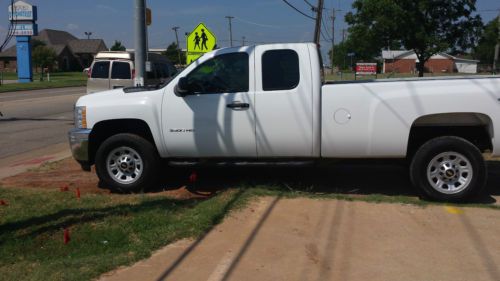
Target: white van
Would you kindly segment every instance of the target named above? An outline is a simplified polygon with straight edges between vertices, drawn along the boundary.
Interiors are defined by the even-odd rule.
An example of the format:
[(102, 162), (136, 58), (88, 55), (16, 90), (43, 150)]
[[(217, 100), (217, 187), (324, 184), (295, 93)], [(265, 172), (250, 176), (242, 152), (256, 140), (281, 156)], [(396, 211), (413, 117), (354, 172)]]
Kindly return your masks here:
[[(87, 91), (88, 94), (112, 89), (130, 87), (134, 86), (135, 71), (134, 62), (134, 54), (126, 52), (118, 52), (108, 51), (98, 53), (95, 58), (88, 72)], [(161, 55), (153, 53), (148, 53), (148, 60), (151, 64), (151, 71), (146, 73), (145, 82), (146, 85), (155, 85), (163, 83), (176, 74), (177, 70), (171, 62), (165, 57)]]

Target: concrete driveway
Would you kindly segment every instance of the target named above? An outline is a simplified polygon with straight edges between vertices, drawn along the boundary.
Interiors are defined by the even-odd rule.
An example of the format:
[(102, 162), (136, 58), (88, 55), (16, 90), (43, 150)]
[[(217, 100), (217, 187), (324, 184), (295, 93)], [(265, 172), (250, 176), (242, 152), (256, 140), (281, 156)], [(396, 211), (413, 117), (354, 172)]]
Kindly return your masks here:
[(193, 241), (183, 240), (168, 246), (156, 253), (149, 259), (102, 276), (101, 280), (307, 280), (454, 280), (500, 280), (500, 210), (438, 206), (421, 207), (412, 205), (382, 204), (328, 200), (263, 198), (244, 210), (234, 214), (199, 240)]

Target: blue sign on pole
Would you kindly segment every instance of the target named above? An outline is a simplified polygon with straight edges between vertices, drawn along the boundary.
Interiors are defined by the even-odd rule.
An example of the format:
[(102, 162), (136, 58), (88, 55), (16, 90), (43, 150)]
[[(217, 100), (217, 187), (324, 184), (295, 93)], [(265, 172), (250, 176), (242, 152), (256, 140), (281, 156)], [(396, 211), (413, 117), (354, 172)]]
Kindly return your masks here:
[(28, 83), (33, 81), (32, 61), (31, 46), (31, 36), (16, 36), (17, 44), (17, 54), (18, 76), (18, 81), (21, 83)]
[(16, 1), (13, 6), (9, 6), (9, 19), (13, 26), (14, 35), (16, 36), (17, 64), (18, 80), (21, 83), (28, 83), (33, 81), (32, 60), (31, 40), (31, 36), (36, 36), (38, 31), (36, 22), (37, 18), (37, 7), (23, 1)]

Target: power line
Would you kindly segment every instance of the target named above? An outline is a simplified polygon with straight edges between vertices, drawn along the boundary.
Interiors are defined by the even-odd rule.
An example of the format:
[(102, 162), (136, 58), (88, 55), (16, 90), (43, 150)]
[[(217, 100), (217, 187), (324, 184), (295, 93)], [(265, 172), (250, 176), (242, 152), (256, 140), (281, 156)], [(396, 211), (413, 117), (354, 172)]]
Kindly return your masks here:
[(330, 31), (329, 33), (328, 29), (325, 24), (325, 21), (322, 21), (322, 24), (324, 29), (323, 29), (328, 37), (329, 38), (331, 38)]
[(310, 6), (313, 11), (315, 11), (316, 7), (309, 2), (310, 1), (304, 0), (304, 2)]
[(278, 29), (283, 27), (281, 26), (271, 25), (258, 23), (243, 19), (239, 17), (233, 17), (237, 20), (243, 23), (244, 23), (261, 27), (270, 28), (274, 28)]
[(0, 48), (0, 52), (8, 45), (12, 38), (15, 32), (15, 30), (17, 27), (17, 26), (13, 24), (14, 18), (14, 0), (11, 0), (11, 19), (7, 33), (6, 37), (4, 41), (1, 45)]
[(310, 19), (315, 20), (317, 19), (315, 18), (310, 16), (301, 11), (291, 4), (286, 0), (281, 0), (284, 2), (293, 9), (304, 16)]

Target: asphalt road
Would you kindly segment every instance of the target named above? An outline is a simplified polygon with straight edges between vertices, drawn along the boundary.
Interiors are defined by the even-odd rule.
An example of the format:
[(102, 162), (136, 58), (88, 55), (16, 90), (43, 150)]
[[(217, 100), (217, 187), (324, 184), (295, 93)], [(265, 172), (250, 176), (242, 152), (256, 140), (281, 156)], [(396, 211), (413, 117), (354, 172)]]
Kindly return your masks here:
[(78, 87), (74, 88), (68, 88), (2, 93), (0, 95), (0, 111), (3, 115), (0, 119), (0, 160), (13, 156), (67, 142), (67, 131), (73, 127), (73, 107), (77, 99), (85, 93), (85, 87)]

